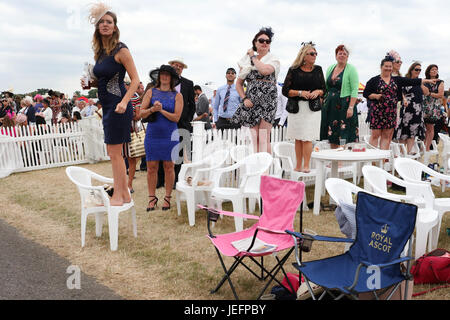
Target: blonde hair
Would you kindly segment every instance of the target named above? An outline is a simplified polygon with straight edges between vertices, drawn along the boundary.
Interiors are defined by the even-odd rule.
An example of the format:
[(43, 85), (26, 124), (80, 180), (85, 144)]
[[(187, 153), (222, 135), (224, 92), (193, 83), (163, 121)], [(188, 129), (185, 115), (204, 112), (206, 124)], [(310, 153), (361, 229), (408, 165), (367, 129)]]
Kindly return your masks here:
[(308, 45), (304, 45), (300, 50), (297, 56), (292, 65), (293, 70), (294, 69), (302, 66), (304, 63), (305, 56), (308, 51), (308, 50), (313, 49), (317, 52), (314, 46), (310, 44), (306, 44)]
[(95, 26), (95, 31), (93, 37), (92, 44), (92, 48), (94, 52), (94, 57), (96, 61), (98, 60), (103, 53), (110, 55), (114, 49), (115, 49), (119, 42), (120, 34), (119, 28), (117, 26), (117, 15), (109, 10), (105, 15), (108, 15), (112, 17), (114, 22), (115, 28), (116, 29), (113, 34), (108, 40), (106, 47), (104, 49), (102, 38), (99, 30), (99, 26), (100, 20)]

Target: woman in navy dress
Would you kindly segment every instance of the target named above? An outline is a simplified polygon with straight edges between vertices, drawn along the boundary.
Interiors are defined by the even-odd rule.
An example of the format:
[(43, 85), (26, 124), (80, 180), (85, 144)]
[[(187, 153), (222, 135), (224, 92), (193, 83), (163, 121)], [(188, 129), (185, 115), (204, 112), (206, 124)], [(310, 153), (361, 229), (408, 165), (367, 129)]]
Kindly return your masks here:
[(176, 161), (179, 155), (179, 151), (178, 147), (179, 141), (178, 124), (183, 108), (183, 98), (181, 94), (176, 91), (175, 87), (180, 83), (180, 79), (174, 68), (168, 65), (162, 65), (159, 69), (153, 70), (149, 75), (156, 83), (155, 87), (147, 91), (143, 98), (141, 108), (141, 117), (144, 119), (153, 114), (154, 120), (148, 123), (146, 134), (145, 143), (147, 166), (147, 174), (149, 197), (149, 203), (146, 211), (153, 211), (157, 205), (158, 199), (155, 195), (159, 161), (163, 161), (166, 194), (164, 199), (163, 210), (169, 210), (171, 195), (175, 178), (174, 162)]
[[(93, 70), (96, 81), (91, 82), (88, 86), (83, 86), (83, 90), (94, 86), (98, 88), (98, 96), (103, 108), (103, 122), (105, 141), (111, 162), (114, 182), (114, 193), (110, 201), (111, 206), (120, 206), (131, 201), (131, 195), (127, 187), (127, 181), (126, 168), (122, 152), (123, 144), (131, 141), (130, 131), (131, 121), (133, 114), (132, 107), (130, 100), (134, 94), (140, 82), (134, 62), (129, 50), (119, 39), (120, 32), (117, 26), (117, 16), (107, 7), (102, 3), (92, 6), (90, 15), (91, 23), (95, 25), (95, 31), (92, 42), (96, 63)], [(125, 89), (124, 82), (125, 72), (130, 76), (131, 82), (129, 90)]]

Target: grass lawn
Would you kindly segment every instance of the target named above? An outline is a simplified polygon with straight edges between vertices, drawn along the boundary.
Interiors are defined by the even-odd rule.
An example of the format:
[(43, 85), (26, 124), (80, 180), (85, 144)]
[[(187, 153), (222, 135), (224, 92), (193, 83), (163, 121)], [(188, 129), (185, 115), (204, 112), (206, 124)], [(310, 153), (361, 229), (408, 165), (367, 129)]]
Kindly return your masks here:
[[(0, 180), (0, 217), (21, 231), (24, 236), (50, 248), (67, 259), (74, 265), (78, 265), (82, 270), (127, 299), (193, 300), (226, 299), (234, 299), (227, 282), (215, 295), (209, 293), (222, 277), (223, 273), (214, 248), (206, 236), (207, 232), (205, 215), (203, 211), (196, 211), (196, 226), (189, 228), (186, 207), (182, 202), (182, 213), (179, 217), (176, 211), (175, 196), (172, 200), (172, 209), (168, 211), (157, 210), (149, 213), (145, 211), (148, 199), (146, 177), (146, 172), (137, 172), (133, 187), (135, 191), (133, 196), (137, 209), (138, 239), (133, 237), (131, 223), (131, 214), (122, 214), (119, 224), (119, 247), (117, 252), (110, 252), (107, 222), (104, 224), (102, 237), (96, 239), (94, 216), (88, 219), (85, 248), (81, 248), (80, 231), (80, 198), (76, 187), (70, 182), (65, 173), (65, 167), (46, 170), (15, 174)], [(314, 217), (311, 210), (304, 212), (304, 228), (311, 229), (322, 235), (343, 236), (336, 221), (333, 211), (324, 211)], [(232, 275), (238, 293), (242, 299), (255, 299), (263, 285), (241, 268)], [(304, 261), (335, 255), (343, 251), (344, 245), (315, 242), (310, 253), (303, 254)], [(446, 228), (450, 227), (450, 216), (448, 213), (443, 220), (438, 248), (450, 248), (450, 238), (446, 233)], [(450, 289), (441, 289), (415, 298), (422, 300), (450, 300)], [(233, 218), (226, 217), (219, 220), (214, 229), (217, 234), (235, 231)], [(103, 162), (96, 164), (82, 166), (108, 177), (112, 176), (110, 162)], [(414, 292), (420, 292), (431, 288), (436, 285), (414, 286)], [(157, 205), (161, 208), (164, 191), (161, 187), (156, 193), (160, 201)], [(292, 265), (293, 257), (286, 264), (287, 272), (296, 272)], [(313, 199), (313, 187), (307, 187), (308, 201)], [(445, 196), (438, 188), (434, 188), (437, 196)], [(265, 261), (269, 266), (273, 259), (269, 257)], [(245, 227), (251, 226), (252, 221), (245, 221)], [(225, 263), (230, 264), (234, 259), (225, 259)], [(298, 215), (294, 226), (299, 227)], [(230, 205), (223, 208), (231, 210)], [(445, 195), (449, 196), (450, 188)]]

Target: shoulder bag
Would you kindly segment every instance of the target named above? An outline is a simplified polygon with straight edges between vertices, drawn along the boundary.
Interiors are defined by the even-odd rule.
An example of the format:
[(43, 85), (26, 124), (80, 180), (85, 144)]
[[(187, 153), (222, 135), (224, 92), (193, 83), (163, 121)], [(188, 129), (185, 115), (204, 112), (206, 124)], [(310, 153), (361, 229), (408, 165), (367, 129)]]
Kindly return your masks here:
[(292, 98), (288, 98), (286, 106), (286, 111), (290, 113), (298, 113), (299, 109), (298, 101)]
[(134, 130), (131, 134), (131, 141), (128, 145), (128, 149), (130, 158), (139, 158), (145, 155), (145, 149), (144, 142), (146, 134), (145, 126), (141, 126), (144, 128), (138, 132)]
[(316, 99), (309, 100), (309, 106), (310, 110), (314, 112), (321, 111), (322, 107), (322, 99), (321, 97), (317, 97)]

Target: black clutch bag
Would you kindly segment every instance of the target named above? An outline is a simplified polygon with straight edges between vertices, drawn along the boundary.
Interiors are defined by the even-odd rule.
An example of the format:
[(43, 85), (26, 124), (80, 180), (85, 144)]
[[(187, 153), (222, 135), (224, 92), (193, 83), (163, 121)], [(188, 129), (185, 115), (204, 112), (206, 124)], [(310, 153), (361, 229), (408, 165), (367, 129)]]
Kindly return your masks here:
[(294, 99), (290, 98), (288, 98), (286, 106), (286, 111), (290, 113), (298, 113), (299, 109), (298, 101)]
[[(152, 113), (148, 116), (146, 118), (142, 118), (141, 121), (142, 123), (146, 123), (155, 122), (156, 120), (156, 112), (155, 112), (153, 113)], [(153, 106), (151, 103), (150, 108)]]
[(310, 110), (314, 112), (321, 111), (322, 107), (322, 101), (321, 97), (318, 97), (318, 98), (310, 100), (309, 101), (309, 106)]

